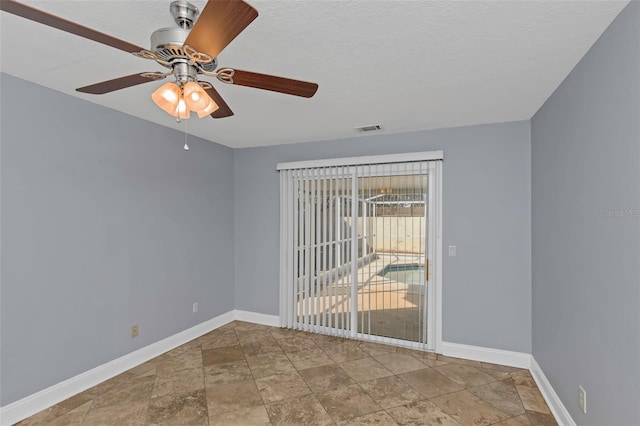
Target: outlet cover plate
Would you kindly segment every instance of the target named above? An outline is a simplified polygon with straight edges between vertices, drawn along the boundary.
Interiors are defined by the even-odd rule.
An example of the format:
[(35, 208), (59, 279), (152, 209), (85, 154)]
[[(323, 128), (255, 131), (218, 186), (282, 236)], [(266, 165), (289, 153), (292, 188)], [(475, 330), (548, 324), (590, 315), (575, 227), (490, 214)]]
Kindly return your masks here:
[(581, 386), (579, 386), (579, 405), (583, 412), (584, 413), (586, 414), (586, 393), (585, 389)]

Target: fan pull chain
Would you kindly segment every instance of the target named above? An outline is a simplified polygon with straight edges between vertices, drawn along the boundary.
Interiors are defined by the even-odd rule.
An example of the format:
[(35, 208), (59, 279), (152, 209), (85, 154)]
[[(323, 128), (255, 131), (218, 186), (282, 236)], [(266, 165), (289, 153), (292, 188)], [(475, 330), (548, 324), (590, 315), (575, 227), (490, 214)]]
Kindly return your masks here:
[(186, 152), (187, 150), (188, 152), (189, 148), (187, 141), (187, 137), (188, 131), (187, 133), (188, 127), (188, 120), (184, 120), (185, 124), (185, 142), (184, 147), (183, 147)]

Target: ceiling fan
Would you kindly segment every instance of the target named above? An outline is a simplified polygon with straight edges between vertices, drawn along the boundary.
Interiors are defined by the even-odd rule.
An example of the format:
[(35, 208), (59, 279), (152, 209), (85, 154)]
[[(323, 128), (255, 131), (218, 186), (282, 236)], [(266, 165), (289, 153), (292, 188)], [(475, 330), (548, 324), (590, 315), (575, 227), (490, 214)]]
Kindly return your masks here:
[(141, 58), (152, 60), (167, 68), (168, 72), (148, 72), (138, 73), (78, 88), (79, 92), (91, 94), (103, 94), (149, 82), (161, 80), (173, 74), (175, 82), (166, 83), (152, 94), (153, 101), (161, 108), (179, 120), (189, 118), (192, 112), (196, 112), (200, 118), (210, 115), (213, 119), (232, 116), (233, 112), (212, 85), (208, 81), (199, 80), (200, 75), (215, 77), (223, 83), (250, 87), (309, 98), (317, 92), (318, 84), (230, 68), (218, 68), (216, 56), (259, 15), (252, 6), (241, 0), (209, 0), (201, 12), (186, 0), (173, 1), (170, 5), (170, 11), (178, 26), (155, 30), (151, 36), (151, 46), (149, 50), (13, 0), (0, 0), (0, 10), (122, 50)]

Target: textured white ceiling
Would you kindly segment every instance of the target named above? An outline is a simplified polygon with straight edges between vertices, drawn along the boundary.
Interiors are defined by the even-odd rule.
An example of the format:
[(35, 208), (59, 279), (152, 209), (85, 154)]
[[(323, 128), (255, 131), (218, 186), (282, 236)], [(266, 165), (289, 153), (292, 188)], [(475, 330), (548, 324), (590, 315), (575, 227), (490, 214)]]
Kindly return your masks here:
[[(307, 99), (213, 82), (236, 115), (231, 118), (217, 119), (189, 119), (189, 133), (235, 148), (358, 136), (353, 127), (381, 123), (387, 133), (529, 119), (549, 96), (629, 1), (308, 1), (249, 1), (259, 11), (259, 17), (218, 56), (219, 65), (317, 82), (320, 86), (315, 98)], [(1, 12), (1, 71), (171, 128), (185, 128), (153, 104), (149, 94), (163, 82), (154, 82), (104, 95), (80, 94), (74, 88), (138, 72), (165, 70), (154, 62)], [(170, 1), (120, 1), (59, 0), (53, 1), (24, 1), (36, 7), (147, 48), (150, 34), (157, 28), (175, 25), (168, 9)], [(206, 1), (194, 0), (201, 10)]]

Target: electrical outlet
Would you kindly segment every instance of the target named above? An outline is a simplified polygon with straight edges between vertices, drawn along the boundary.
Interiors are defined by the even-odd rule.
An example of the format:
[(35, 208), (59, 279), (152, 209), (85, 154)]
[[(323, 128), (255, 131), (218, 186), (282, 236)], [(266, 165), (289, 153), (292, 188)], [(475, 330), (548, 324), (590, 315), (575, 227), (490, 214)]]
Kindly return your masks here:
[(193, 304), (193, 313), (197, 313), (198, 311), (198, 304), (199, 303), (195, 302)]
[(456, 246), (454, 245), (450, 245), (449, 248), (449, 256), (456, 256)]
[(579, 386), (579, 405), (583, 412), (586, 414), (586, 393), (585, 389), (581, 386)]
[(131, 338), (135, 338), (138, 337), (138, 325), (132, 325), (131, 328)]

